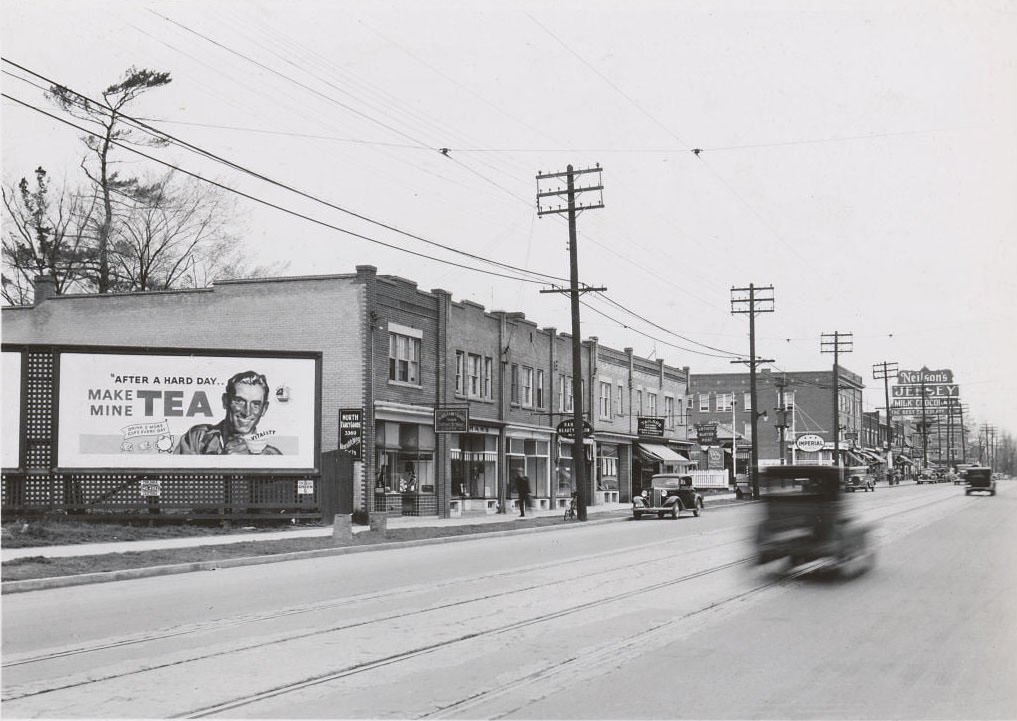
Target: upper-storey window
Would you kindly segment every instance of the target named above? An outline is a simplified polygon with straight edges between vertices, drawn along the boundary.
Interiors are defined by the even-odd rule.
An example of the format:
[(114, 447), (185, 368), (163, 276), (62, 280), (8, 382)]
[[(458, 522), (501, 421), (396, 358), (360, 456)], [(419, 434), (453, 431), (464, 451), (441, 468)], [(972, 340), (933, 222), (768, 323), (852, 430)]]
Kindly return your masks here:
[(732, 410), (735, 398), (735, 393), (716, 393), (716, 411), (721, 412), (728, 412)]
[(390, 330), (389, 367), (389, 380), (404, 383), (420, 385), (419, 369), (420, 347), (421, 337), (415, 337)]
[(600, 382), (599, 413), (600, 418), (608, 419), (611, 417), (612, 401), (612, 384), (609, 382)]
[(534, 368), (523, 366), (521, 370), (521, 402), (524, 407), (533, 407), (533, 388)]
[(710, 412), (710, 393), (698, 393), (698, 410), (701, 412)]

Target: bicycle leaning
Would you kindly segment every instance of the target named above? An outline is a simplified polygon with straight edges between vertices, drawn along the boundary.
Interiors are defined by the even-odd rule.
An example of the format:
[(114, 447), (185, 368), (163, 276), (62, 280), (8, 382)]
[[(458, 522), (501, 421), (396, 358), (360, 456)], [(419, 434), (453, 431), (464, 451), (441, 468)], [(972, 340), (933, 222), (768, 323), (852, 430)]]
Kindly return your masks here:
[(577, 492), (573, 491), (571, 495), (570, 501), (564, 512), (564, 520), (568, 520), (576, 518), (577, 512)]

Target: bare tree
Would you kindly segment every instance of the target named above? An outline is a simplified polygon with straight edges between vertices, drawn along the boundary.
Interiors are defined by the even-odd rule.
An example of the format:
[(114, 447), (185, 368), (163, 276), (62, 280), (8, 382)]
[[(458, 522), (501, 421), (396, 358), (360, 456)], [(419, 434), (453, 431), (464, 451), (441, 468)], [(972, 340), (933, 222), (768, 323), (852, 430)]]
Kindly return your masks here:
[(99, 293), (106, 293), (113, 289), (110, 268), (109, 250), (115, 217), (113, 195), (118, 192), (129, 195), (137, 190), (137, 178), (123, 178), (112, 166), (111, 151), (120, 143), (150, 146), (165, 145), (168, 141), (138, 130), (130, 125), (123, 116), (124, 108), (146, 91), (166, 85), (172, 81), (169, 73), (130, 67), (121, 81), (110, 86), (102, 92), (102, 102), (95, 102), (62, 86), (51, 86), (49, 93), (54, 102), (76, 117), (98, 125), (97, 133), (84, 136), (84, 141), (90, 152), (93, 163), (82, 161), (82, 168), (95, 185), (102, 200), (103, 207), (96, 245), (98, 267), (97, 271), (96, 286)]
[(93, 194), (69, 191), (64, 185), (54, 197), (46, 171), (40, 167), (35, 170), (35, 186), (31, 186), (25, 177), (15, 185), (5, 186), (2, 190), (4, 208), (7, 219), (2, 245), (2, 295), (4, 302), (13, 305), (23, 305), (32, 302), (35, 277), (43, 275), (53, 279), (58, 293), (75, 291), (87, 292), (92, 289), (90, 278), (95, 259), (94, 244), (90, 229), (96, 208), (96, 200)]

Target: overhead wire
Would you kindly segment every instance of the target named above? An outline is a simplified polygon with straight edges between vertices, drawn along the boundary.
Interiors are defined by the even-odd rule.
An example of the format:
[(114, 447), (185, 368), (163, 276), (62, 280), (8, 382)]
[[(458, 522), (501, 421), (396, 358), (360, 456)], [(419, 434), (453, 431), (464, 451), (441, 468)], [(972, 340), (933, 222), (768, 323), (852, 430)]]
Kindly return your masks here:
[[(183, 148), (199, 154), (250, 176), (366, 222), (435, 247), (462, 255), (471, 259), (509, 270), (553, 281), (564, 281), (564, 278), (523, 268), (493, 260), (437, 242), (409, 232), (318, 197), (271, 178), (190, 143), (121, 112), (118, 117), (149, 133), (165, 139)], [(4, 57), (3, 61), (51, 84), (66, 88), (70, 92), (82, 99), (95, 104), (95, 100), (28, 69)]]
[[(214, 186), (260, 204), (283, 212), (323, 227), (372, 243), (418, 257), (476, 272), (518, 281), (542, 284), (546, 282), (537, 279), (510, 275), (450, 261), (386, 242), (321, 220), (239, 190), (235, 189), (152, 155), (143, 152), (125, 143), (114, 140), (111, 143), (123, 149)], [(67, 125), (92, 136), (100, 137), (98, 133), (59, 117), (40, 108), (3, 92), (2, 97)]]

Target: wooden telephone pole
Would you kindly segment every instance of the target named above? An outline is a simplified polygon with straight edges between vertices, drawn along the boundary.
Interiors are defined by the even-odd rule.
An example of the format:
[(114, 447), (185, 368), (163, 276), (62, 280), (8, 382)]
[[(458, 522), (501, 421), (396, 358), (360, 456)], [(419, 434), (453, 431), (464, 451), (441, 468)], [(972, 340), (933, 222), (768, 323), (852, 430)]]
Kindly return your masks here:
[[(549, 214), (567, 214), (569, 230), (570, 274), (570, 288), (542, 290), (541, 293), (569, 293), (571, 301), (573, 426), (572, 453), (573, 478), (577, 495), (577, 519), (583, 521), (587, 520), (587, 482), (585, 470), (585, 446), (583, 410), (580, 313), (579, 298), (582, 293), (607, 289), (581, 286), (578, 279), (578, 262), (576, 220), (577, 211), (603, 208), (601, 170), (599, 164), (593, 168), (576, 170), (569, 164), (565, 172), (542, 174), (536, 176), (538, 185), (537, 200), (539, 217)], [(591, 185), (576, 188), (576, 176), (595, 174), (597, 180)], [(597, 193), (597, 200), (588, 204), (577, 203), (577, 196), (582, 193)], [(566, 201), (565, 205), (551, 205), (551, 198)], [(564, 177), (567, 185), (562, 189), (561, 181)], [(557, 187), (548, 188), (548, 181)]]
[[(758, 481), (758, 452), (757, 421), (759, 417), (765, 415), (765, 411), (757, 412), (758, 404), (756, 386), (756, 369), (759, 364), (775, 362), (773, 359), (758, 359), (755, 354), (755, 317), (758, 313), (774, 311), (773, 286), (758, 287), (751, 283), (747, 288), (731, 288), (731, 298), (732, 314), (749, 314), (750, 358), (746, 361), (731, 361), (735, 363), (747, 363), (750, 369), (750, 384), (751, 410), (750, 418), (751, 440), (750, 478), (753, 498), (758, 500), (760, 496)], [(732, 429), (732, 439), (734, 436), (734, 429)], [(734, 440), (732, 450), (734, 454)]]

